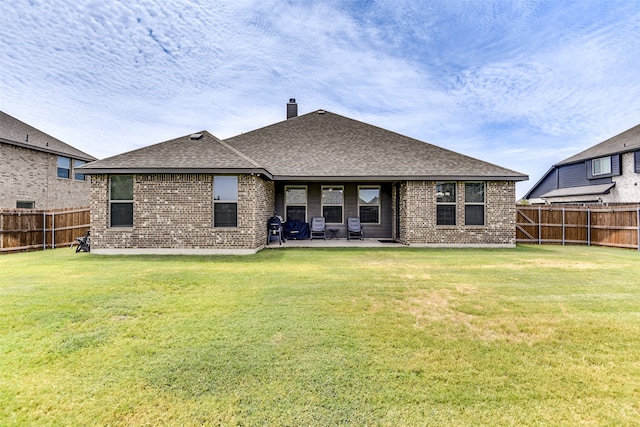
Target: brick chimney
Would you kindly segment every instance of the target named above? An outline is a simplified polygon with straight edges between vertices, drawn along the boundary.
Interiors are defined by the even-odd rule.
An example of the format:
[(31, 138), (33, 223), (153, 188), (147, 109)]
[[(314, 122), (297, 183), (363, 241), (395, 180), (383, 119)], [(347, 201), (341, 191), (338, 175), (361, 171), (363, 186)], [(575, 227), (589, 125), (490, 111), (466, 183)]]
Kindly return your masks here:
[(291, 118), (297, 117), (298, 113), (298, 106), (295, 99), (294, 98), (290, 98), (288, 103), (287, 104), (287, 120)]

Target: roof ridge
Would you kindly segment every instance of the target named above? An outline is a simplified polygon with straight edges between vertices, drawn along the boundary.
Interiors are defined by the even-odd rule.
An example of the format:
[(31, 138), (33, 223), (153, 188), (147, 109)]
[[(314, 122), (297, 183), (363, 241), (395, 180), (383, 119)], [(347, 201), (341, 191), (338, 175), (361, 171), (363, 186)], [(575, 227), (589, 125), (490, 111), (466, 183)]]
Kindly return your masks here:
[(249, 162), (254, 166), (257, 168), (263, 168), (260, 164), (252, 159), (233, 147), (223, 141), (219, 139), (218, 138), (218, 142), (226, 148), (230, 150), (245, 160)]

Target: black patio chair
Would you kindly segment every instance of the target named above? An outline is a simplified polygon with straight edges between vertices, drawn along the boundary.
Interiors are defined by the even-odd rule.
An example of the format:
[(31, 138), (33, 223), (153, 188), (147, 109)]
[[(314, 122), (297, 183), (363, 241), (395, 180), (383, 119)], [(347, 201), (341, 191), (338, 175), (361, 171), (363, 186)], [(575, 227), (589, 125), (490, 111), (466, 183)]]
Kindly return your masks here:
[(76, 249), (76, 253), (83, 251), (84, 252), (90, 252), (91, 239), (90, 238), (90, 231), (87, 231), (86, 235), (82, 237), (77, 237), (72, 245), (73, 247), (73, 244), (77, 244)]

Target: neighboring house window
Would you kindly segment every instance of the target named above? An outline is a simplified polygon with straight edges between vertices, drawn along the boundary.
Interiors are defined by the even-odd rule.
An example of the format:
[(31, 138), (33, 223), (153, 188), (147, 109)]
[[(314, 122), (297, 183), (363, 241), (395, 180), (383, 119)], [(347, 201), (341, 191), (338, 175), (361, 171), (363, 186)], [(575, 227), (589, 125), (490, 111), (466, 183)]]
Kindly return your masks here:
[(214, 202), (214, 227), (237, 227), (238, 176), (214, 176), (213, 180)]
[(307, 189), (305, 186), (287, 186), (285, 189), (285, 218), (287, 221), (292, 220), (297, 220), (306, 222)]
[(129, 175), (118, 175), (110, 177), (110, 227), (133, 227), (133, 176)]
[(74, 175), (74, 179), (83, 181), (87, 178), (85, 178), (85, 174), (77, 172), (76, 171), (75, 169), (87, 163), (84, 161), (79, 160), (75, 160), (73, 161)]
[(592, 160), (592, 174), (594, 175), (611, 174), (611, 157), (609, 156)]
[(370, 223), (376, 224), (380, 222), (380, 186), (358, 186), (358, 205), (360, 221), (362, 223)]
[(34, 209), (35, 207), (35, 202), (33, 201), (17, 201), (16, 206), (16, 208), (23, 209)]
[(481, 182), (467, 182), (465, 185), (465, 225), (485, 225), (485, 183)]
[(456, 182), (438, 182), (436, 185), (436, 225), (456, 225)]
[(343, 204), (344, 196), (343, 198), (344, 190), (342, 186), (322, 186), (322, 215), (324, 216), (326, 223), (343, 223)]
[(67, 157), (58, 157), (57, 162), (57, 177), (69, 179), (71, 177), (70, 173), (71, 169), (71, 159)]

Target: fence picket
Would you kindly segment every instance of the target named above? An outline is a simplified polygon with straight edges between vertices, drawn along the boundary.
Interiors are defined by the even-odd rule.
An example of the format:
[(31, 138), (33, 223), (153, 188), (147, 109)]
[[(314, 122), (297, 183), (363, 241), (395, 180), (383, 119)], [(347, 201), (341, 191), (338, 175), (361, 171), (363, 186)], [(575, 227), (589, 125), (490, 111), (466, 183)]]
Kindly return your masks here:
[[(564, 206), (560, 207), (550, 206), (527, 206), (517, 205), (516, 210), (516, 239), (517, 243), (558, 244), (579, 244), (628, 248), (634, 248), (640, 251), (640, 206)], [(526, 226), (537, 226), (538, 230), (537, 239), (525, 230)], [(538, 212), (536, 222), (531, 219), (535, 217), (534, 212)], [(527, 222), (517, 222), (523, 218)]]

